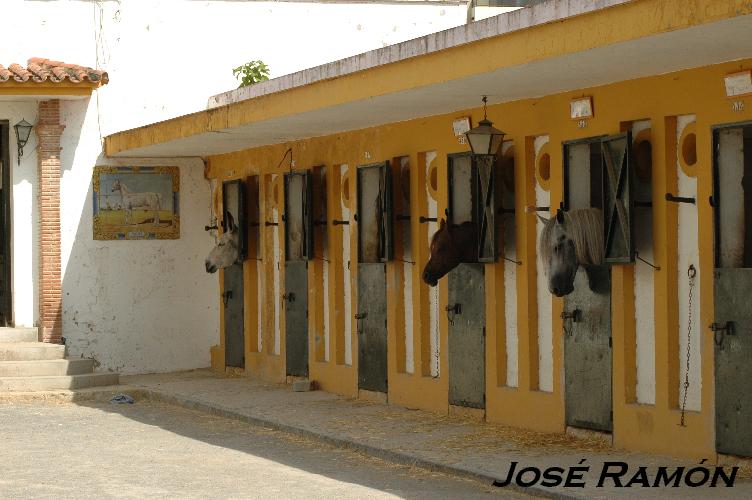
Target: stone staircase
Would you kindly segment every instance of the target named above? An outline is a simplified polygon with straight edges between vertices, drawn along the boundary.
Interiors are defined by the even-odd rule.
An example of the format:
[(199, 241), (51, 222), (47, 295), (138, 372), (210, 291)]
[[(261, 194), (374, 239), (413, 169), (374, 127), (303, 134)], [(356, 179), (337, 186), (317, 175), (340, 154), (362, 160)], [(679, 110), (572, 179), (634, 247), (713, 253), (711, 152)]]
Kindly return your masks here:
[(117, 385), (119, 381), (119, 373), (93, 373), (94, 363), (93, 359), (65, 359), (65, 346), (39, 342), (37, 328), (0, 328), (0, 392), (69, 390), (97, 386)]

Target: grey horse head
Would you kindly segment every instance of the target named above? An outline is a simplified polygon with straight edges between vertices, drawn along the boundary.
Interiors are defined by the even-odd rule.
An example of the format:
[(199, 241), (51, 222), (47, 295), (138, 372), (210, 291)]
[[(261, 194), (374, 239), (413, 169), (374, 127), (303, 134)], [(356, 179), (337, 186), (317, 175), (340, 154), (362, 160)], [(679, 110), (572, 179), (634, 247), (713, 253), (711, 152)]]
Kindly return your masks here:
[(547, 271), (547, 282), (549, 291), (557, 297), (562, 297), (572, 292), (574, 288), (574, 281), (579, 264), (577, 258), (574, 241), (568, 231), (563, 211), (559, 210), (554, 218), (548, 219), (538, 216), (544, 223), (544, 229), (541, 235), (540, 246), (540, 253), (544, 260), (544, 265)]
[(546, 271), (548, 290), (558, 298), (569, 294), (574, 290), (574, 283), (577, 271), (580, 265), (584, 266), (590, 278), (589, 267), (601, 265), (603, 256), (602, 232), (602, 211), (598, 209), (581, 209), (565, 212), (559, 209), (554, 217), (548, 219), (538, 216), (544, 224), (539, 243), (539, 254), (542, 259)]
[(207, 273), (213, 273), (220, 269), (228, 267), (232, 265), (238, 260), (239, 254), (239, 231), (230, 212), (225, 212), (225, 216), (226, 228), (222, 235), (218, 238), (216, 246), (212, 249), (205, 261), (205, 265)]

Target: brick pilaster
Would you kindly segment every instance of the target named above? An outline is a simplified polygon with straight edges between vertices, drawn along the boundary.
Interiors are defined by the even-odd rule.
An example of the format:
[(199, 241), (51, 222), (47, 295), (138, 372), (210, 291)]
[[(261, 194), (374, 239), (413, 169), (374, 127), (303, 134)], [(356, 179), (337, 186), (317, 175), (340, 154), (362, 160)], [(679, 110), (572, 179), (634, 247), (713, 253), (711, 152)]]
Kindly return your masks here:
[(60, 188), (61, 169), (60, 156), (60, 139), (64, 127), (60, 122), (59, 100), (40, 101), (38, 121), (35, 129), (38, 139), (38, 192), (40, 231), (39, 236), (39, 321), (43, 342), (60, 343), (62, 335), (62, 286), (61, 263)]

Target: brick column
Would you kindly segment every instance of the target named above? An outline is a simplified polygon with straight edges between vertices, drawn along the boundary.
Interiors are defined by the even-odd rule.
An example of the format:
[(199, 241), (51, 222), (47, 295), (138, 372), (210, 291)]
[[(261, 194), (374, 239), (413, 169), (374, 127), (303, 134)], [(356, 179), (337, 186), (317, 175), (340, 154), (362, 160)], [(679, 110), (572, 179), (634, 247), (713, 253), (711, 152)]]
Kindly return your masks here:
[(64, 127), (60, 122), (59, 99), (39, 102), (39, 116), (35, 128), (38, 139), (38, 192), (40, 231), (39, 236), (39, 275), (38, 279), (39, 301), (39, 321), (43, 342), (60, 343), (62, 335), (62, 286), (61, 263), (60, 187), (61, 170), (60, 155), (60, 139)]

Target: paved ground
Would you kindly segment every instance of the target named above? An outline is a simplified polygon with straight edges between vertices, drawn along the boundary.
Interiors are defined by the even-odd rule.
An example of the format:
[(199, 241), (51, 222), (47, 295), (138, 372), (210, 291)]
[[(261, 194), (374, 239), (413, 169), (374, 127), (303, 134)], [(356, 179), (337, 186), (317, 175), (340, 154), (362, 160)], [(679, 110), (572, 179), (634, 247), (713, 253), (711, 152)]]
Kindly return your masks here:
[(351, 451), (218, 416), (153, 401), (139, 400), (135, 405), (113, 405), (105, 403), (36, 403), (0, 404), (0, 498), (233, 498), (378, 499), (391, 498), (472, 499), (496, 497), (524, 499), (524, 495), (491, 487), (482, 483), (392, 464)]
[(671, 473), (678, 467), (694, 468), (698, 463), (651, 455), (615, 450), (596, 440), (577, 440), (561, 435), (545, 435), (416, 410), (349, 399), (321, 391), (293, 393), (289, 386), (269, 384), (246, 378), (224, 378), (205, 370), (180, 373), (123, 377), (122, 383), (142, 388), (165, 401), (214, 412), (331, 442), (346, 444), (393, 461), (424, 464), (438, 470), (484, 478), (488, 482), (505, 477), (513, 460), (524, 466), (567, 468), (577, 466), (583, 458), (590, 470), (585, 476), (586, 488), (542, 488), (537, 492), (575, 498), (630, 499), (745, 498), (752, 498), (752, 481), (738, 479), (734, 488), (687, 487), (669, 488), (630, 488), (596, 487), (605, 461), (627, 461), (631, 472), (624, 480), (625, 484), (641, 467), (646, 467), (651, 482), (660, 466), (670, 467)]
[[(38, 401), (44, 399), (90, 405), (92, 397), (107, 402), (113, 393), (126, 392), (137, 398), (136, 406), (123, 408), (104, 405), (97, 410), (121, 415), (103, 416), (88, 425), (95, 431), (113, 418), (121, 432), (104, 441), (96, 438), (93, 450), (77, 449), (82, 465), (52, 472), (65, 479), (52, 484), (70, 485), (74, 480), (89, 481), (79, 470), (114, 474), (86, 487), (112, 495), (119, 490), (128, 494), (147, 484), (152, 488), (200, 492), (195, 496), (205, 496), (208, 490), (198, 490), (212, 479), (223, 492), (277, 497), (279, 481), (284, 481), (286, 492), (294, 496), (347, 497), (363, 498), (376, 493), (409, 498), (422, 496), (458, 498), (515, 492), (508, 490), (486, 492), (483, 486), (505, 477), (513, 461), (524, 467), (569, 469), (582, 463), (590, 469), (584, 475), (585, 487), (525, 488), (523, 492), (578, 499), (659, 499), (752, 498), (751, 468), (745, 467), (733, 488), (701, 486), (615, 488), (609, 481), (603, 489), (596, 486), (605, 462), (627, 462), (629, 473), (622, 479), (626, 483), (644, 467), (648, 482), (653, 485), (659, 467), (668, 467), (669, 476), (682, 467), (687, 471), (698, 466), (697, 461), (681, 461), (665, 457), (614, 450), (597, 439), (576, 439), (560, 434), (547, 435), (416, 410), (349, 399), (320, 391), (294, 393), (289, 386), (263, 383), (246, 378), (224, 378), (205, 370), (179, 373), (121, 377), (122, 386), (55, 393), (0, 393), (0, 402)], [(262, 436), (270, 429), (281, 431), (294, 441), (304, 438), (357, 451), (395, 463), (420, 466), (433, 471), (481, 480), (476, 489), (437, 488), (440, 483), (403, 476), (410, 469), (398, 468), (385, 473), (362, 455), (352, 460), (318, 461), (323, 452), (277, 449), (274, 444), (256, 449), (259, 438), (236, 437), (234, 430), (212, 435), (212, 425), (188, 433), (164, 411), (139, 416), (139, 407), (156, 402), (167, 403), (205, 413), (193, 414), (196, 422), (211, 421), (218, 416), (233, 418), (243, 431)], [(149, 436), (141, 427), (130, 431), (127, 421), (146, 422), (189, 439), (161, 458), (154, 450), (162, 438)], [(26, 446), (21, 428), (5, 432), (5, 414), (0, 415), (0, 496), (9, 475), (3, 448), (7, 435), (19, 450)], [(50, 446), (50, 434), (44, 434), (38, 446), (36, 467), (15, 464), (19, 455), (13, 458), (13, 467), (31, 471), (26, 477), (36, 479), (35, 470), (47, 463), (45, 448)], [(129, 450), (110, 468), (109, 451), (120, 447)], [(191, 473), (187, 461), (215, 471)], [(213, 459), (214, 445), (233, 458)], [(263, 467), (268, 459), (288, 468), (275, 470)], [(142, 454), (155, 462), (157, 468), (137, 461)], [(44, 431), (41, 420), (32, 434)], [(332, 456), (343, 456), (344, 451), (332, 451)], [(96, 455), (98, 447), (105, 449), (104, 455)], [(350, 486), (338, 488), (344, 480)], [(406, 482), (393, 482), (402, 477)]]

